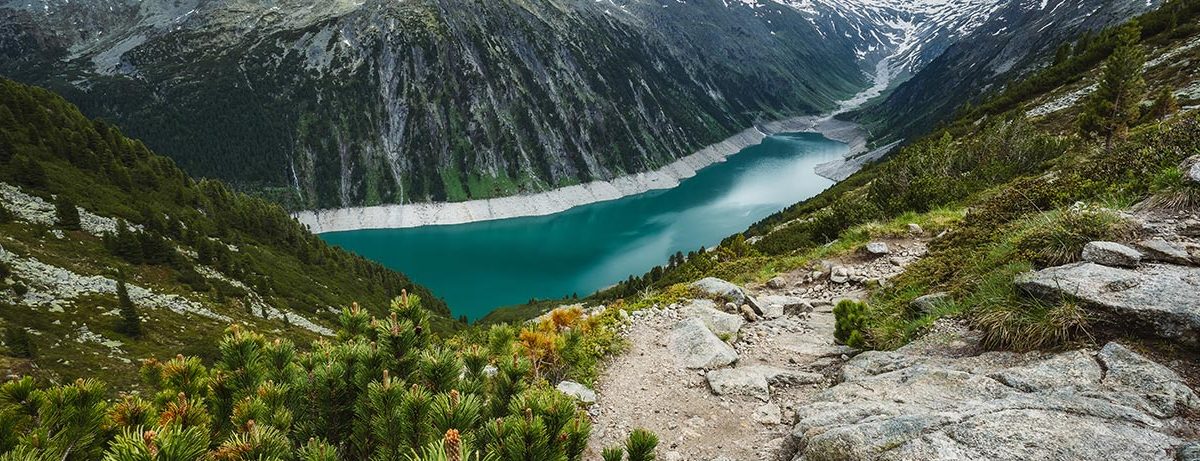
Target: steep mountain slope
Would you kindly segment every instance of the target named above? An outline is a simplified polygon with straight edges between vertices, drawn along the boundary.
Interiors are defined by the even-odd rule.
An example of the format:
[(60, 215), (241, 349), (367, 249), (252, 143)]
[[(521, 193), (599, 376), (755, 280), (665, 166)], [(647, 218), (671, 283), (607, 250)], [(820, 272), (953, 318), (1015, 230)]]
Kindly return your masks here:
[(950, 117), (965, 102), (978, 100), (1003, 88), (1006, 83), (1017, 80), (1050, 63), (1060, 45), (1089, 31), (1096, 31), (1157, 7), (1163, 2), (1156, 0), (1048, 0), (1044, 1), (1024, 0), (1004, 4), (960, 42), (948, 48), (910, 80), (901, 85), (882, 102), (866, 109), (856, 117), (870, 126), (885, 140), (917, 136)]
[(473, 1), (347, 2), (288, 1), (270, 5), (247, 2), (109, 2), (112, 13), (98, 12), (90, 2), (10, 2), (4, 10), (3, 55), (20, 57), (6, 62), (0, 72), (58, 89), (91, 114), (113, 119), (194, 174), (228, 179), (242, 186), (276, 190), (276, 197), (304, 207), (492, 197), (605, 178), (659, 166), (750, 125), (755, 119), (825, 110), (866, 82), (845, 43), (826, 41), (792, 9), (775, 6), (771, 22), (754, 16), (755, 11), (707, 0), (664, 9), (658, 2)]
[[(344, 302), (360, 301), (377, 313), (404, 290), (419, 295), (437, 316), (434, 325), (445, 332), (456, 327), (444, 303), (402, 275), (328, 245), (295, 223), (279, 206), (232, 192), (218, 181), (192, 181), (168, 159), (155, 155), (105, 122), (89, 120), (62, 98), (40, 89), (0, 79), (0, 318), (7, 332), (27, 331), (36, 350), (32, 364), (46, 378), (71, 379), (110, 370), (121, 383), (133, 379), (137, 360), (151, 355), (170, 356), (179, 351), (211, 359), (219, 333), (233, 323), (305, 338), (328, 336)], [(142, 334), (129, 334), (116, 282), (125, 282)]]
[(578, 2), (557, 0), (476, 2), (463, 0), (339, 1), (288, 0), (266, 3), (225, 0), (87, 0), (9, 0), (0, 6), (0, 73), (58, 90), (91, 115), (113, 120), (194, 175), (221, 178), (299, 209), (496, 197), (546, 189), (653, 169), (764, 120), (840, 109), (836, 103), (872, 85), (868, 76), (878, 76), (875, 89), (840, 107), (849, 109), (905, 79), (983, 22), (1000, 3), (994, 0), (902, 1), (699, 1), (617, 0)]

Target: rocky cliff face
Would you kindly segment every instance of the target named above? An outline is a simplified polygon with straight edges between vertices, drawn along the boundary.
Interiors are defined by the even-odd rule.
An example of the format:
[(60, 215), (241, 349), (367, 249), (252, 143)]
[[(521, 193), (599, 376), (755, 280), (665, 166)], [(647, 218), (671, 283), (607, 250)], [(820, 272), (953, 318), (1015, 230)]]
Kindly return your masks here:
[(222, 178), (303, 209), (493, 197), (547, 189), (654, 169), (760, 121), (837, 109), (837, 103), (871, 85), (869, 75), (883, 75), (871, 97), (916, 71), (991, 15), (997, 1), (959, 0), (946, 2), (706, 1), (665, 3), (646, 0), (483, 2), (462, 0), (376, 1), (102, 0), (15, 0), (0, 4), (0, 73), (58, 89), (91, 114), (116, 121), (154, 148), (169, 155), (192, 174)]
[(1041, 1), (1025, 0), (1006, 3), (997, 9), (981, 24), (941, 53), (911, 79), (898, 86), (886, 99), (862, 112), (857, 118), (871, 125), (885, 138), (892, 139), (910, 137), (922, 134), (939, 122), (949, 119), (961, 105), (999, 91), (1009, 82), (1015, 82), (1050, 63), (1059, 45), (1072, 41), (1087, 31), (1096, 31), (1115, 24), (1119, 24), (1140, 13), (1154, 9), (1163, 2), (1156, 0), (1049, 0)]

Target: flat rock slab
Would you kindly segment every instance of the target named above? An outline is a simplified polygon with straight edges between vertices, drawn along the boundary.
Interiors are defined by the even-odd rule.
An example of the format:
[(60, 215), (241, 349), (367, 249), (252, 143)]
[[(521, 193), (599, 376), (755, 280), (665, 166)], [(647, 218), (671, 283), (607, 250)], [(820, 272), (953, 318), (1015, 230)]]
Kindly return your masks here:
[(743, 316), (728, 313), (718, 310), (716, 305), (713, 301), (701, 299), (693, 301), (678, 310), (681, 315), (688, 318), (698, 318), (715, 334), (719, 337), (736, 335), (745, 323)]
[(770, 396), (769, 384), (763, 374), (750, 370), (734, 368), (730, 369), (718, 369), (707, 372), (706, 376), (709, 386), (716, 395), (746, 396), (756, 398), (765, 402), (769, 400)]
[(1172, 461), (1189, 443), (1186, 415), (1200, 408), (1200, 399), (1174, 372), (1112, 342), (1099, 351), (1081, 350), (1057, 354), (992, 352), (964, 358), (952, 358), (917, 355), (905, 352), (866, 352), (847, 363), (846, 380), (798, 407), (792, 438), (798, 450), (792, 460), (953, 460), (976, 459), (1003, 460), (1056, 459), (1120, 461)]
[(1081, 258), (1085, 261), (1093, 262), (1102, 265), (1120, 267), (1137, 267), (1140, 263), (1142, 258), (1142, 254), (1134, 249), (1119, 243), (1102, 241), (1094, 241), (1086, 244), (1083, 248)]
[(704, 369), (718, 368), (734, 363), (738, 358), (736, 351), (728, 344), (715, 335), (700, 318), (688, 318), (676, 324), (670, 334), (670, 349), (677, 363), (685, 368)]
[(1050, 268), (1021, 276), (1016, 281), (1019, 287), (1032, 295), (1055, 300), (1065, 298), (1078, 299), (1099, 310), (1109, 322), (1129, 328), (1136, 333), (1148, 336), (1178, 340), (1193, 344), (1200, 344), (1200, 268), (1159, 264), (1149, 264), (1136, 269), (1116, 268), (1085, 262)]

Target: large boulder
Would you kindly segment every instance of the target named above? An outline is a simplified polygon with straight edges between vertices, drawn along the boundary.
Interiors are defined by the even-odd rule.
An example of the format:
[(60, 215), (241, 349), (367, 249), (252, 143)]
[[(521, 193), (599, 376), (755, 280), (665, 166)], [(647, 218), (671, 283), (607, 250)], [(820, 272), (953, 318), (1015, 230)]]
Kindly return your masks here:
[(744, 289), (737, 285), (727, 281), (713, 277), (707, 277), (691, 284), (692, 289), (707, 295), (721, 299), (739, 306), (746, 304), (750, 306), (760, 317), (763, 313), (757, 301), (746, 293)]
[(689, 318), (697, 318), (703, 321), (710, 331), (720, 337), (736, 335), (745, 322), (742, 316), (728, 313), (717, 310), (715, 303), (709, 300), (702, 299), (693, 301), (679, 310), (680, 315)]
[(1043, 270), (1022, 275), (1015, 280), (1019, 287), (1032, 295), (1053, 300), (1074, 299), (1081, 301), (1100, 313), (1102, 319), (1127, 331), (1146, 336), (1178, 340), (1195, 345), (1200, 343), (1200, 268), (1158, 264), (1148, 264), (1136, 269), (1115, 268), (1088, 262), (1082, 262)]
[(1192, 164), (1188, 170), (1188, 174), (1187, 176), (1190, 181), (1194, 183), (1200, 184), (1200, 158), (1196, 158), (1192, 163)]
[(1200, 408), (1200, 401), (1177, 374), (1113, 342), (1100, 351), (1082, 350), (1058, 354), (993, 352), (967, 357), (926, 356), (905, 351), (864, 353), (847, 363), (846, 381), (815, 396), (812, 401), (796, 407), (798, 422), (792, 430), (796, 460), (947, 460), (978, 459), (999, 460), (1066, 459), (1118, 461), (1174, 461), (1175, 454), (1189, 443), (1183, 437), (1187, 413)]
[(738, 358), (736, 351), (728, 344), (722, 340), (706, 327), (703, 321), (698, 318), (688, 318), (676, 324), (670, 334), (669, 342), (671, 351), (679, 365), (686, 368), (701, 369), (708, 369), (726, 366), (735, 362)]
[(1135, 268), (1140, 264), (1142, 256), (1140, 252), (1127, 246), (1115, 242), (1095, 241), (1086, 244), (1083, 249), (1081, 256), (1083, 260), (1107, 266)]
[(718, 395), (748, 396), (764, 401), (769, 400), (770, 394), (769, 383), (761, 373), (737, 368), (716, 369), (707, 372), (706, 377), (711, 390)]
[(890, 254), (890, 249), (886, 242), (881, 242), (877, 241), (868, 243), (865, 248), (867, 252), (872, 255), (880, 256)]

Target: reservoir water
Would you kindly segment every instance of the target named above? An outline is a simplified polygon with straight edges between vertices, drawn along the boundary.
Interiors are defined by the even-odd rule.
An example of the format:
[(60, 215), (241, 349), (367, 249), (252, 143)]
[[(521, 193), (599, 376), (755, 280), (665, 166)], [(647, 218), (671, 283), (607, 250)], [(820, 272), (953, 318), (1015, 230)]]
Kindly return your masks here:
[(532, 298), (546, 299), (585, 295), (665, 263), (671, 254), (712, 246), (774, 212), (815, 195), (834, 183), (813, 173), (813, 166), (843, 156), (848, 146), (812, 133), (792, 133), (771, 136), (718, 164), (707, 167), (676, 187), (578, 207), (548, 216), (516, 218), (456, 225), (327, 233), (320, 235), (327, 241), (402, 272), (446, 299), (455, 316), (465, 315), (473, 321), (497, 307), (523, 303)]

